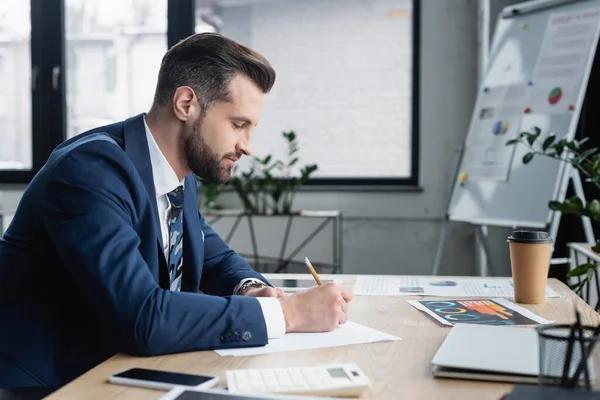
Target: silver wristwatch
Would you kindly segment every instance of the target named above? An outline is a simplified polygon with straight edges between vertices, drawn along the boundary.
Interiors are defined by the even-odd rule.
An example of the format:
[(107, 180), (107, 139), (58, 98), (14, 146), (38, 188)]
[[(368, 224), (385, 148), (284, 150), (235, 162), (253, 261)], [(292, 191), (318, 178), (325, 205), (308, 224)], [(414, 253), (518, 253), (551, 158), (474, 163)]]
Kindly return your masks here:
[(235, 294), (237, 295), (241, 295), (246, 289), (250, 287), (254, 287), (259, 288), (269, 286), (263, 282), (261, 282), (257, 280), (249, 280), (242, 284), (238, 289)]

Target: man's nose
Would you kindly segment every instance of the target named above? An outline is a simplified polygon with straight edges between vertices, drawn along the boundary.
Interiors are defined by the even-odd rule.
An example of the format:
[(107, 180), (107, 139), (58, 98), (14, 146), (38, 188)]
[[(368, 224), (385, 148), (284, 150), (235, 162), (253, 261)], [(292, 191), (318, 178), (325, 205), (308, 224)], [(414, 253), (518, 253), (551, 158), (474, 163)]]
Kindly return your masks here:
[(245, 155), (250, 156), (253, 154), (252, 142), (249, 140), (239, 141), (236, 147), (237, 152)]

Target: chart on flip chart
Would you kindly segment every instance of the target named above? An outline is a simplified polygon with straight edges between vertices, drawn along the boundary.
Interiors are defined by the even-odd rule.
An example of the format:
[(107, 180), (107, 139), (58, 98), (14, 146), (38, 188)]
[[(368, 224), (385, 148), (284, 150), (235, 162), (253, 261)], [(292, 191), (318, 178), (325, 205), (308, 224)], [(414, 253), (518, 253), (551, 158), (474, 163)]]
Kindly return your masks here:
[(452, 194), (447, 212), (449, 220), (494, 226), (543, 228), (551, 221), (551, 213), (547, 205), (549, 200), (555, 199), (565, 178), (565, 164), (547, 157), (535, 157), (526, 165), (522, 160), (529, 149), (521, 144), (507, 146), (506, 142), (517, 137), (522, 131), (530, 131), (535, 127), (542, 129), (540, 140), (553, 133), (557, 139), (574, 138), (590, 72), (595, 56), (600, 28), (600, 1), (582, 1), (546, 2), (534, 1), (505, 8), (498, 19), (490, 51), (489, 62), (480, 86), (464, 146), (456, 181), (452, 183)]

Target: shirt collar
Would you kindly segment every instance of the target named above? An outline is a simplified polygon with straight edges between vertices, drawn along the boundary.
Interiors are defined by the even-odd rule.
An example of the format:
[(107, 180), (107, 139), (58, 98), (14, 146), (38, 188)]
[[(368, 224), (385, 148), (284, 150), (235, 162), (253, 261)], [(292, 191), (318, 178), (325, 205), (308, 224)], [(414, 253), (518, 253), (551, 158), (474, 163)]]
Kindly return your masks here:
[(158, 146), (144, 118), (145, 131), (148, 144), (149, 152), (153, 174), (156, 196), (159, 197), (167, 194), (175, 189), (179, 186), (184, 184), (185, 179), (179, 181), (176, 174)]

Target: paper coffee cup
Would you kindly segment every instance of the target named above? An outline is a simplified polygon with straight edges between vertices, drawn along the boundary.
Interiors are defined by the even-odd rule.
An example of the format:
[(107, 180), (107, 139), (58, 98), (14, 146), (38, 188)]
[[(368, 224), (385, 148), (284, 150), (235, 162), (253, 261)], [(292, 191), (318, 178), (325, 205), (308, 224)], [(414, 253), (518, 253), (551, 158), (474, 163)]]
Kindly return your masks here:
[(514, 299), (516, 303), (531, 304), (540, 304), (544, 302), (553, 241), (547, 232), (537, 231), (515, 231), (508, 238), (512, 275), (514, 287)]

